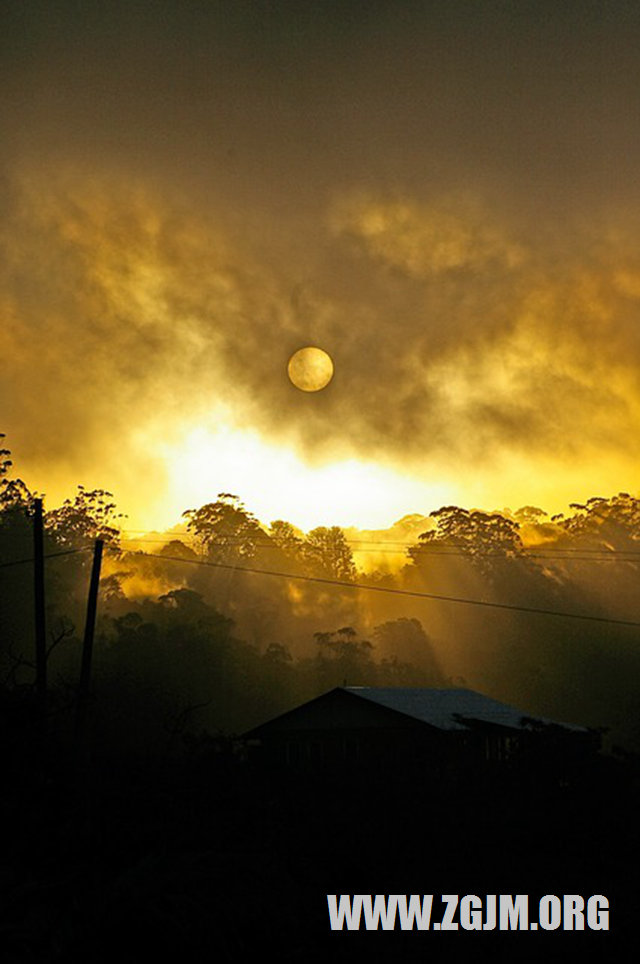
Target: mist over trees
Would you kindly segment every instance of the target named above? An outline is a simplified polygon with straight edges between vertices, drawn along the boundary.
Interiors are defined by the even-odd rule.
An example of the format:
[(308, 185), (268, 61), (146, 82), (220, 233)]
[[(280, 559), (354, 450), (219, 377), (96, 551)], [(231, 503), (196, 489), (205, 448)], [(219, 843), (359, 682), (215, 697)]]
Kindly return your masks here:
[[(469, 686), (535, 714), (608, 729), (610, 743), (640, 748), (640, 704), (635, 683), (640, 676), (639, 628), (600, 620), (638, 621), (637, 593), (640, 559), (640, 501), (627, 493), (572, 504), (570, 515), (549, 517), (537, 507), (487, 512), (447, 505), (431, 513), (421, 534), (401, 545), (380, 534), (367, 544), (334, 525), (302, 532), (284, 519), (264, 524), (232, 493), (222, 493), (203, 506), (186, 510), (177, 529), (133, 541), (109, 491), (78, 488), (75, 496), (44, 513), (49, 681), (54, 727), (68, 728), (78, 674), (93, 539), (105, 540), (92, 680), (92, 717), (97, 739), (108, 745), (175, 747), (201, 733), (233, 735), (336, 685)], [(32, 512), (36, 496), (13, 471), (10, 451), (0, 450), (0, 679), (5, 700), (28, 700), (33, 686)], [(365, 565), (367, 545), (377, 560), (387, 554), (394, 565)], [(575, 619), (548, 613), (583, 614), (597, 619)]]

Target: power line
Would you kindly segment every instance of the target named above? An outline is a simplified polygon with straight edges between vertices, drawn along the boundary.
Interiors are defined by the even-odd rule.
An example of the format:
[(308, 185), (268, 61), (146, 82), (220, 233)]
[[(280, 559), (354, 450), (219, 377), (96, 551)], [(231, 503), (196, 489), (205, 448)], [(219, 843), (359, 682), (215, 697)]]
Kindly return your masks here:
[[(44, 559), (49, 559), (88, 551), (94, 547), (88, 546), (80, 548), (61, 551), (53, 553), (44, 554)], [(33, 557), (29, 557), (24, 559), (0, 563), (0, 568), (6, 568), (35, 562)]]
[[(469, 542), (451, 542), (441, 543), (397, 540), (353, 539), (344, 538), (347, 545), (359, 545), (375, 547), (380, 546), (391, 546), (411, 548), (430, 551), (434, 550), (441, 551), (457, 549), (469, 550)], [(505, 552), (534, 553), (538, 548), (543, 549), (547, 552), (560, 553), (580, 553), (612, 555), (640, 555), (640, 549), (616, 549), (601, 547), (582, 547), (552, 546), (542, 543), (537, 545), (527, 546), (505, 547)], [(197, 537), (188, 530), (177, 530), (173, 533), (167, 533), (160, 538), (148, 539), (144, 534), (149, 530), (139, 530), (121, 529), (122, 533), (142, 533), (142, 537), (138, 539), (126, 539), (121, 541), (130, 542), (160, 542), (185, 541), (177, 537), (185, 536), (190, 537), (192, 541), (197, 542)], [(244, 541), (235, 536), (226, 536), (222, 536), (228, 544), (240, 544)], [(266, 547), (279, 546), (273, 540), (268, 542), (254, 542), (254, 544)], [(475, 550), (476, 554), (480, 554), (484, 550)], [(492, 554), (495, 550), (486, 550)], [(299, 541), (304, 544), (304, 538)]]
[[(622, 550), (566, 548), (557, 548), (550, 547), (544, 552), (536, 552), (535, 547), (514, 549), (506, 549), (501, 552), (485, 550), (462, 551), (451, 546), (423, 545), (412, 543), (397, 543), (407, 547), (395, 549), (375, 548), (376, 543), (347, 541), (348, 545), (366, 545), (370, 548), (356, 548), (354, 554), (372, 553), (377, 554), (406, 554), (408, 548), (413, 549), (413, 555), (478, 557), (487, 558), (491, 557), (512, 560), (526, 558), (562, 560), (566, 558), (571, 561), (633, 561), (636, 556), (640, 557), (640, 550)], [(134, 543), (140, 546), (147, 544), (169, 545), (175, 542), (181, 542), (188, 547), (201, 545), (194, 538), (188, 539), (158, 538), (122, 539), (120, 543)], [(288, 547), (274, 543), (252, 542), (253, 546), (258, 549), (277, 550), (286, 552)], [(226, 538), (214, 544), (221, 548), (243, 546), (245, 542), (236, 538)], [(322, 547), (322, 551), (331, 554), (340, 554), (341, 548)], [(384, 547), (393, 543), (378, 543)]]
[[(371, 591), (416, 598), (420, 598), (512, 611), (597, 622), (609, 624), (640, 627), (640, 621), (626, 620), (600, 616), (494, 602), (415, 591), (356, 583), (322, 577), (297, 574), (198, 560), (153, 553), (145, 553), (146, 556), (163, 560), (248, 573), (337, 586), (364, 591)], [(45, 559), (55, 558), (89, 551), (93, 547), (85, 547), (45, 554)], [(0, 563), (0, 569), (34, 562), (32, 558)], [(110, 548), (111, 553), (118, 553), (118, 549)]]
[(640, 627), (640, 621), (624, 620), (587, 614), (571, 613), (563, 611), (492, 602), (393, 588), (355, 583), (321, 577), (294, 574), (277, 571), (231, 565), (149, 553), (146, 555), (166, 560), (207, 567), (224, 569), (253, 574), (267, 575), (294, 580), (341, 586), (346, 588), (384, 593), (485, 607), (517, 612), (522, 612), (626, 626)]
[[(345, 537), (344, 541), (350, 545), (398, 546), (403, 547), (421, 546), (434, 544), (428, 541), (420, 543), (418, 538), (411, 540), (353, 539)], [(594, 552), (640, 552), (640, 550), (619, 550), (599, 548), (559, 547), (549, 547), (565, 552), (579, 551)], [(186, 536), (196, 538), (191, 530), (176, 530), (162, 534), (162, 540), (167, 539), (171, 541), (180, 541), (177, 537)], [(441, 544), (448, 548), (468, 548), (469, 542), (449, 542)], [(149, 530), (120, 529), (121, 533), (141, 534), (143, 539)], [(537, 548), (536, 546), (519, 546), (519, 551), (527, 551)], [(263, 531), (264, 536), (269, 534)], [(132, 541), (142, 541), (140, 540), (128, 540)], [(540, 546), (545, 545), (541, 542)]]
[[(574, 563), (578, 562), (593, 563), (622, 563), (627, 562), (637, 566), (640, 561), (634, 557), (616, 557), (612, 555), (590, 556), (559, 556), (544, 554), (529, 554), (525, 556), (516, 556), (503, 553), (474, 553), (434, 551), (418, 551), (411, 558), (419, 557), (440, 558), (448, 557), (455, 558), (465, 558), (469, 560), (492, 558), (501, 559), (509, 563), (534, 559), (553, 561), (557, 563)], [(354, 557), (362, 554), (387, 555), (406, 555), (404, 550), (389, 550), (363, 549), (354, 551)], [(144, 545), (171, 545), (172, 541), (166, 542), (162, 540), (148, 540), (140, 543), (136, 540), (122, 540), (123, 543), (134, 541), (140, 547), (140, 551), (144, 551)], [(216, 544), (216, 548), (221, 550), (239, 547), (243, 544), (226, 542)], [(254, 544), (256, 550), (280, 550), (281, 546)], [(322, 548), (323, 554), (331, 556), (340, 556), (340, 549)], [(198, 544), (183, 542), (184, 547), (192, 549), (198, 548)], [(124, 551), (130, 552), (135, 551), (128, 549)]]
[[(568, 561), (601, 562), (628, 561), (632, 562), (636, 560), (626, 558), (627, 555), (640, 555), (632, 551), (603, 550), (599, 557), (576, 555), (567, 559), (545, 553), (528, 553), (525, 558), (546, 559), (561, 562)], [(416, 547), (415, 555), (435, 556), (498, 558), (513, 561), (519, 557), (502, 553), (477, 551), (472, 554), (459, 551), (452, 551), (447, 548)], [(160, 544), (167, 545), (180, 540), (168, 539), (126, 540), (122, 543), (134, 542), (142, 546), (146, 544)], [(404, 550), (370, 549), (356, 549), (356, 555), (367, 552), (375, 554), (402, 554)], [(91, 547), (82, 548), (45, 554), (46, 559), (88, 551)], [(33, 557), (0, 563), (0, 569), (33, 562)], [(284, 548), (271, 543), (253, 543), (259, 549), (276, 550)], [(238, 540), (226, 540), (220, 547), (233, 547), (244, 544)], [(341, 550), (325, 547), (322, 551), (330, 555), (337, 555)], [(194, 541), (184, 543), (187, 547), (199, 545)], [(583, 550), (567, 550), (578, 553)], [(596, 553), (599, 550), (584, 550)], [(158, 558), (170, 558), (163, 555)], [(149, 552), (144, 555), (155, 555)]]

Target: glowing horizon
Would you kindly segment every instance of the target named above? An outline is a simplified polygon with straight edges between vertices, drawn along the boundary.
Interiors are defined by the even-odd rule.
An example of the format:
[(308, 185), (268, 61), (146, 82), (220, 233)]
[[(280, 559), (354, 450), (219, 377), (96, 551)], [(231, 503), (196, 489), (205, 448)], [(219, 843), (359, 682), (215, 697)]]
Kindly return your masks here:
[(568, 511), (569, 502), (581, 502), (594, 495), (612, 496), (621, 491), (635, 492), (635, 487), (618, 483), (628, 467), (623, 463), (608, 466), (607, 474), (587, 463), (561, 475), (557, 466), (540, 464), (535, 478), (526, 462), (504, 456), (494, 470), (455, 480), (455, 471), (446, 477), (442, 465), (404, 472), (396, 465), (380, 465), (357, 458), (335, 457), (311, 463), (296, 449), (262, 439), (258, 432), (218, 423), (218, 428), (204, 425), (167, 431), (165, 427), (134, 432), (131, 444), (138, 454), (139, 463), (151, 467), (144, 478), (111, 461), (104, 473), (91, 470), (52, 471), (23, 459), (13, 445), (15, 470), (33, 490), (46, 492), (45, 508), (51, 508), (74, 496), (76, 484), (112, 491), (119, 511), (126, 514), (122, 529), (139, 532), (169, 531), (181, 525), (183, 511), (214, 501), (222, 491), (236, 495), (263, 525), (282, 518), (306, 532), (320, 525), (362, 529), (388, 529), (406, 515), (424, 515), (446, 504), (492, 511), (534, 504), (549, 514)]

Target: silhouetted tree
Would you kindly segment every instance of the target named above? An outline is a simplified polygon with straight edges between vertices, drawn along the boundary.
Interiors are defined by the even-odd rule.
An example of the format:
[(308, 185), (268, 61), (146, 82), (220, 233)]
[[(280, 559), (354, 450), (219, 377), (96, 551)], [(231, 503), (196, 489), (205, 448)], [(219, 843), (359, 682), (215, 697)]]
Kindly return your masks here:
[(359, 638), (355, 629), (349, 626), (330, 632), (315, 632), (314, 636), (319, 648), (318, 659), (316, 663), (320, 678), (323, 687), (342, 685), (346, 680), (349, 685), (359, 685), (375, 682), (376, 676), (375, 664), (372, 658), (373, 645), (369, 640)]
[(592, 497), (584, 503), (572, 503), (570, 507), (574, 510), (574, 514), (567, 518), (562, 518), (559, 523), (563, 530), (568, 533), (575, 539), (580, 539), (583, 545), (587, 543), (610, 549), (636, 548), (640, 542), (640, 501), (627, 493), (620, 493), (615, 496), (607, 499), (600, 497)]
[(326, 576), (337, 579), (350, 581), (355, 579), (357, 574), (352, 553), (341, 528), (337, 526), (330, 527), (318, 527), (312, 530), (307, 534), (304, 544), (304, 555), (310, 570), (316, 574)]
[(268, 536), (260, 526), (257, 520), (245, 507), (238, 497), (229, 493), (220, 493), (216, 502), (206, 504), (199, 508), (185, 511), (182, 515), (188, 519), (187, 529), (194, 534), (204, 553), (211, 562), (231, 563), (253, 558), (260, 542), (268, 542)]
[(298, 529), (290, 523), (282, 520), (274, 520), (269, 527), (269, 534), (274, 545), (279, 549), (282, 556), (285, 560), (295, 563), (293, 564), (302, 562), (304, 558), (304, 534)]
[(60, 546), (76, 546), (100, 539), (112, 547), (118, 547), (120, 539), (120, 531), (118, 520), (124, 518), (123, 514), (117, 512), (112, 493), (102, 489), (88, 490), (79, 484), (74, 499), (66, 499), (61, 507), (46, 513), (45, 524), (49, 533), (54, 536)]
[(373, 634), (377, 651), (385, 658), (394, 658), (416, 665), (426, 672), (430, 681), (430, 685), (436, 686), (443, 684), (443, 676), (437, 661), (433, 645), (419, 620), (414, 618), (401, 618), (385, 622), (375, 627)]
[(197, 554), (181, 540), (173, 539), (162, 547), (159, 554), (162, 556), (187, 560), (197, 560)]
[[(12, 479), (8, 477), (13, 464), (10, 450), (6, 448), (0, 448), (0, 514), (0, 523), (8, 524), (11, 510), (17, 511), (31, 510), (36, 494), (31, 492), (21, 478)], [(0, 432), (0, 438), (5, 438), (4, 434)]]
[(498, 513), (488, 513), (477, 510), (468, 510), (455, 506), (446, 506), (429, 514), (435, 521), (435, 528), (419, 534), (420, 545), (409, 549), (409, 554), (414, 561), (419, 561), (424, 548), (432, 547), (444, 550), (454, 550), (479, 561), (490, 552), (493, 556), (512, 557), (522, 554), (523, 548), (518, 522)]

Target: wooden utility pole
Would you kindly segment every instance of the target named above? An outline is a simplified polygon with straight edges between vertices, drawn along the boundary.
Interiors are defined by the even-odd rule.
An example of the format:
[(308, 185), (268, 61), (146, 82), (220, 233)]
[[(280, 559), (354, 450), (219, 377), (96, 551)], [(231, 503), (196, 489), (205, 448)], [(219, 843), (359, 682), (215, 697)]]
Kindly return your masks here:
[(46, 711), (47, 685), (47, 661), (45, 627), (44, 555), (43, 520), (43, 504), (41, 499), (36, 499), (34, 505), (34, 525), (33, 532), (34, 556), (35, 640), (36, 688), (36, 694), (38, 709), (42, 726), (44, 726)]
[(78, 694), (76, 720), (76, 742), (82, 741), (85, 729), (90, 684), (93, 643), (96, 617), (103, 544), (102, 539), (96, 539), (95, 544), (88, 598), (79, 687)]

